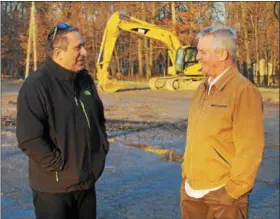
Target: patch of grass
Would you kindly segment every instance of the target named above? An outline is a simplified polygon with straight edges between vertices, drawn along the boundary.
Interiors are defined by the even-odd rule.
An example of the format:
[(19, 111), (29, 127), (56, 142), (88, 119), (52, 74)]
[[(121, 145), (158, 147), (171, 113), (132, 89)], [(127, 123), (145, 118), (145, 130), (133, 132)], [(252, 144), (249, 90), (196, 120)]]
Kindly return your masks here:
[(260, 92), (271, 92), (279, 94), (279, 90), (280, 92), (279, 87), (277, 88), (270, 88), (258, 87), (258, 90), (260, 90)]
[(270, 88), (258, 87), (258, 88), (262, 95), (264, 103), (265, 102), (270, 102), (279, 103), (279, 90), (280, 92), (279, 88)]

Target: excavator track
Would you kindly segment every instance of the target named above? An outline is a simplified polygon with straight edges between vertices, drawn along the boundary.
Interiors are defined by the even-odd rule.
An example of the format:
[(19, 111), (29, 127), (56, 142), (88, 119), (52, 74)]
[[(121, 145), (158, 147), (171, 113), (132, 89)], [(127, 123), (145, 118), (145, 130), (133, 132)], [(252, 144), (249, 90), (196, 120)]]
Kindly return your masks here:
[(152, 90), (156, 90), (163, 89), (171, 91), (175, 91), (186, 90), (194, 86), (194, 85), (198, 85), (203, 79), (203, 77), (199, 77), (183, 76), (175, 76), (171, 77), (159, 77), (151, 78), (149, 81), (149, 85)]

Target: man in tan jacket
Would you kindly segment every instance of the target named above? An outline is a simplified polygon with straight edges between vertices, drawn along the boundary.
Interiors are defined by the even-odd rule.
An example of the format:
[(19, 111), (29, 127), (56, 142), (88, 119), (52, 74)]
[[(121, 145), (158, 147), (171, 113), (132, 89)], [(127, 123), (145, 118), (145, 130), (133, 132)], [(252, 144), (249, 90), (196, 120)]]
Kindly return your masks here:
[(191, 102), (190, 107), (185, 154), (182, 166), (181, 209), (182, 219), (242, 219), (247, 218), (249, 192), (252, 188), (261, 162), (264, 148), (264, 129), (262, 107), (262, 99), (260, 93), (252, 83), (240, 74), (235, 63), (237, 46), (235, 30), (225, 26), (211, 26), (201, 31), (197, 36), (198, 40), (198, 47), (197, 60), (203, 65), (202, 70), (207, 78), (199, 86)]

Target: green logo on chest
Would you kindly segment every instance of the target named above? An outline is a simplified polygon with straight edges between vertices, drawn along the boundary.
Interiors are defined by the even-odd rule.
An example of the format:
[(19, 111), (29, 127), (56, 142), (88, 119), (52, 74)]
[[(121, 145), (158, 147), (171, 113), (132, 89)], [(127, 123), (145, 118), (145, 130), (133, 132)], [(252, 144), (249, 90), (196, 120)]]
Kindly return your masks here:
[(84, 95), (89, 96), (91, 95), (90, 91), (86, 90), (84, 91)]

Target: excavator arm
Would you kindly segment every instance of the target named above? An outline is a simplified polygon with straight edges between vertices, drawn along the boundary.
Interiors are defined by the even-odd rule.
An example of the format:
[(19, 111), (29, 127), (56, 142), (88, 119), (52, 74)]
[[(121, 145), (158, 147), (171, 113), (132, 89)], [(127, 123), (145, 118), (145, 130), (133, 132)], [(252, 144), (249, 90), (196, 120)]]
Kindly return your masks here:
[[(153, 39), (160, 41), (167, 46), (168, 50), (168, 54), (170, 58), (172, 65), (168, 68), (168, 73), (172, 75), (176, 75), (176, 58), (178, 50), (183, 47), (182, 46), (177, 36), (172, 32), (168, 30), (163, 29), (160, 27), (153, 24), (148, 23), (138, 19), (119, 12), (115, 12), (108, 21), (105, 29), (100, 49), (96, 66), (97, 68), (97, 78), (99, 82), (99, 86), (102, 90), (111, 91), (113, 92), (119, 89), (116, 82), (112, 82), (109, 78), (108, 68), (116, 42), (120, 32), (120, 30), (130, 32)], [(116, 84), (110, 86), (111, 83)]]

